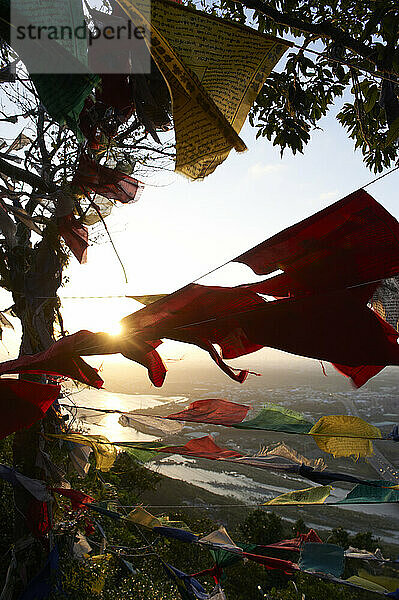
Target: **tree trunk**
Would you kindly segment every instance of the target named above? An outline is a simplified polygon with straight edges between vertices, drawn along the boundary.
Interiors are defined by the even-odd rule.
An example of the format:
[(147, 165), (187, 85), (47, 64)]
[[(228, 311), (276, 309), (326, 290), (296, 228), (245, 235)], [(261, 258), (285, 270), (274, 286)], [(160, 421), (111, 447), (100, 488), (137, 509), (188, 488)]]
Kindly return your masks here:
[[(14, 311), (20, 320), (22, 327), (22, 336), (20, 348), (20, 355), (36, 353), (47, 349), (54, 340), (54, 329), (59, 301), (57, 291), (61, 283), (63, 256), (56, 235), (52, 240), (50, 235), (46, 235), (41, 242), (32, 248), (27, 238), (23, 247), (19, 245), (9, 252), (12, 289), (14, 304)], [(20, 592), (39, 571), (48, 552), (48, 548), (35, 531), (35, 520), (39, 519), (40, 510), (46, 509), (21, 487), (14, 487), (14, 543), (33, 534), (37, 541), (16, 555), (17, 563), (13, 584), (14, 588), (11, 598), (18, 598)], [(28, 429), (15, 433), (13, 445), (13, 467), (30, 478), (45, 479), (45, 474), (37, 465), (37, 460), (40, 449), (44, 449), (45, 440), (39, 434), (45, 430), (50, 431), (56, 427), (55, 414), (50, 410), (45, 418)], [(46, 384), (45, 376), (24, 374), (21, 378)]]

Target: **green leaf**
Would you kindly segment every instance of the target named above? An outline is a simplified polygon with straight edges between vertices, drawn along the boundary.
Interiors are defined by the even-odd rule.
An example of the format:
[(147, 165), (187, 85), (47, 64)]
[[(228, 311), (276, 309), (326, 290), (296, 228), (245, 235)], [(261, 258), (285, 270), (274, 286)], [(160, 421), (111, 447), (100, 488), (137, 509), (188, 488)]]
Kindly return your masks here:
[(399, 138), (399, 116), (391, 125), (387, 133), (385, 144), (387, 146), (391, 145), (394, 142)]
[(371, 111), (374, 107), (378, 98), (379, 92), (377, 86), (372, 86), (369, 90), (368, 94), (366, 95), (366, 99), (364, 103), (364, 111), (367, 113)]

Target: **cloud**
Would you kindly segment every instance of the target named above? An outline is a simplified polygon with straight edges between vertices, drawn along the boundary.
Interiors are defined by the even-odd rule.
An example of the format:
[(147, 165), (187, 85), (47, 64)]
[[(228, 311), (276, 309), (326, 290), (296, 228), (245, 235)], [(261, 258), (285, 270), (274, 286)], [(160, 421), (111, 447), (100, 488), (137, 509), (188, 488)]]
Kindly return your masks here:
[(339, 191), (337, 190), (331, 190), (333, 191), (324, 192), (320, 194), (319, 199), (322, 200), (331, 200), (338, 199), (339, 195)]
[(269, 163), (269, 164), (256, 163), (249, 167), (248, 171), (250, 175), (256, 178), (262, 177), (265, 175), (273, 174), (279, 172), (284, 169), (284, 165), (280, 164), (273, 164)]

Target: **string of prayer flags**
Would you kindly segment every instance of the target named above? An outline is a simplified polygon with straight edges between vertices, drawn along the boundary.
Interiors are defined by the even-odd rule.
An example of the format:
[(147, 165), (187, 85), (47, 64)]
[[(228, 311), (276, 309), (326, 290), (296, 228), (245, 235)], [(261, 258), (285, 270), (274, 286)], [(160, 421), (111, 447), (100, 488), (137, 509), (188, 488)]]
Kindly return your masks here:
[[(301, 455), (296, 456), (294, 450), (289, 453), (293, 456), (263, 455), (244, 456), (234, 451), (221, 448), (215, 444), (211, 436), (206, 436), (191, 440), (182, 446), (166, 446), (158, 442), (115, 442), (114, 444), (121, 447), (138, 461), (143, 463), (171, 454), (226, 461), (235, 464), (243, 464), (257, 468), (266, 469), (299, 475), (316, 483), (321, 484), (321, 488), (331, 488), (328, 484), (338, 481), (342, 481), (369, 486), (374, 486), (373, 482), (365, 480), (343, 473), (339, 473), (327, 470), (317, 470), (300, 462)], [(314, 462), (323, 469), (324, 465), (318, 459)], [(390, 488), (395, 489), (391, 481)], [(308, 488), (312, 491), (319, 488)]]
[(79, 163), (71, 184), (80, 191), (79, 192), (86, 196), (93, 192), (108, 199), (115, 200), (125, 204), (135, 202), (139, 200), (144, 185), (136, 179), (117, 170), (99, 164), (82, 152)]
[(207, 423), (212, 424), (228, 426), (232, 426), (243, 421), (251, 407), (221, 399), (203, 399), (192, 402), (185, 410), (166, 416), (167, 419), (179, 420), (187, 422)]
[(151, 55), (167, 83), (171, 94), (176, 143), (176, 170), (192, 179), (201, 179), (213, 172), (227, 157), (232, 148), (239, 152), (245, 151), (246, 147), (238, 134), (257, 95), (270, 72), (291, 44), (283, 40), (261, 34), (249, 28), (179, 4), (160, 0), (154, 0), (151, 6), (151, 19), (147, 16), (148, 6), (142, 1), (118, 0), (119, 4), (133, 22), (144, 27), (151, 34), (148, 38)]
[(330, 494), (333, 488), (329, 485), (325, 486), (319, 486), (285, 493), (265, 503), (264, 505), (287, 505), (310, 504), (323, 504)]
[[(372, 455), (373, 451), (372, 439), (381, 439), (382, 435), (379, 429), (356, 416), (338, 415), (330, 415), (322, 417), (314, 424), (306, 419), (301, 413), (273, 404), (268, 404), (257, 414), (253, 418), (245, 419), (244, 411), (248, 411), (251, 407), (222, 400), (211, 399), (194, 402), (187, 409), (175, 414), (167, 415), (166, 419), (178, 419), (184, 421), (195, 421), (201, 423), (211, 423), (234, 427), (240, 429), (256, 429), (270, 431), (279, 431), (294, 434), (305, 434), (312, 435), (320, 449), (337, 457), (345, 456), (366, 457)], [(290, 455), (284, 453), (287, 459), (296, 460), (292, 450)], [(240, 422), (231, 422), (239, 418), (244, 415)], [(213, 411), (218, 414), (215, 418), (211, 415)], [(306, 459), (301, 461), (306, 465)], [(249, 460), (246, 456), (243, 460)], [(277, 450), (273, 450), (276, 455)]]
[(302, 548), (300, 556), (299, 565), (300, 569), (304, 571), (319, 572), (338, 577), (342, 575), (344, 568), (344, 550), (342, 547), (332, 544), (306, 542)]
[(92, 448), (94, 455), (97, 469), (105, 472), (110, 470), (116, 460), (117, 454), (116, 447), (112, 444), (109, 441), (105, 436), (99, 435), (92, 435), (76, 433), (64, 433), (60, 434), (46, 434), (47, 437), (90, 446)]
[[(376, 427), (355, 416), (337, 415), (329, 415), (319, 419), (309, 432), (309, 434), (314, 436), (314, 440), (321, 450), (331, 454), (335, 457), (348, 457), (352, 455), (356, 457), (367, 457), (373, 455), (373, 447), (371, 439), (382, 439), (381, 431)], [(351, 434), (357, 438), (351, 438)], [(335, 437), (334, 434), (335, 434), (341, 437)]]
[[(236, 381), (243, 382), (249, 371), (234, 372), (222, 359), (236, 358), (268, 346), (298, 355), (332, 362), (359, 387), (385, 366), (399, 364), (398, 332), (366, 305), (378, 285), (370, 282), (399, 274), (399, 225), (396, 219), (363, 190), (358, 190), (340, 201), (276, 235), (233, 260), (246, 264), (259, 274), (270, 274), (279, 269), (285, 272), (260, 282), (234, 287), (203, 286), (191, 284), (145, 307), (121, 320), (127, 335), (137, 336), (146, 341), (167, 338), (194, 344), (207, 351), (220, 368)], [(276, 297), (275, 301), (265, 301), (264, 295)], [(221, 348), (221, 356), (214, 348), (215, 343)]]
[(2, 416), (0, 427), (0, 439), (4, 438), (13, 433), (22, 429), (28, 428), (38, 421), (43, 418), (47, 411), (59, 395), (60, 390), (60, 386), (56, 385), (48, 385), (17, 379), (6, 379), (0, 378), (0, 405)]

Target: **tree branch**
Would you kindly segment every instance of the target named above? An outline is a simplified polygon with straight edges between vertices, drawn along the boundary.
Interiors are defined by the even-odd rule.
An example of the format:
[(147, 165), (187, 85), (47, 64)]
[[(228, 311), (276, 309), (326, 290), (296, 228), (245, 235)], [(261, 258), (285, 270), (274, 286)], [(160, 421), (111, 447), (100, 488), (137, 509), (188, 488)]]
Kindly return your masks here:
[(392, 74), (396, 74), (394, 69), (385, 67), (381, 69), (376, 52), (367, 45), (360, 41), (355, 39), (341, 29), (326, 21), (314, 24), (302, 20), (296, 17), (287, 14), (267, 5), (263, 0), (235, 0), (247, 8), (255, 10), (261, 13), (278, 24), (310, 34), (320, 37), (330, 39), (340, 43), (346, 48), (368, 61), (380, 70)]
[(57, 191), (58, 187), (54, 184), (50, 182), (48, 183), (38, 176), (34, 174), (9, 163), (5, 159), (0, 158), (0, 173), (1, 173), (15, 180), (25, 183), (33, 188), (45, 193)]

